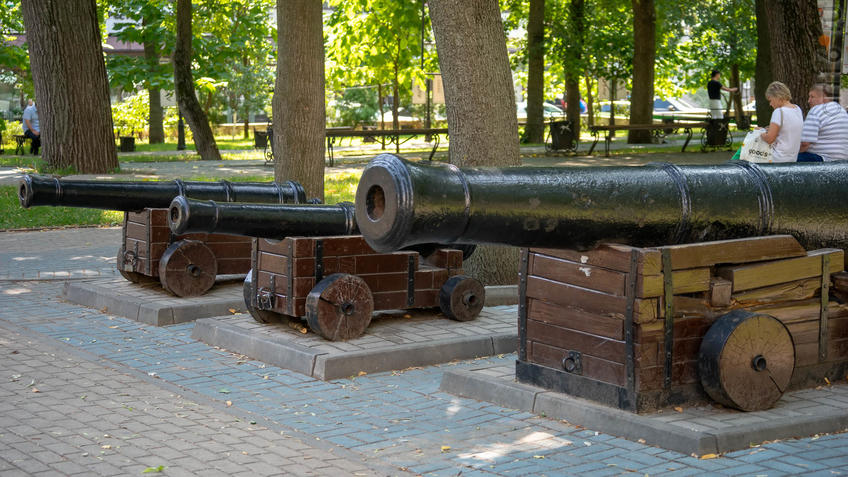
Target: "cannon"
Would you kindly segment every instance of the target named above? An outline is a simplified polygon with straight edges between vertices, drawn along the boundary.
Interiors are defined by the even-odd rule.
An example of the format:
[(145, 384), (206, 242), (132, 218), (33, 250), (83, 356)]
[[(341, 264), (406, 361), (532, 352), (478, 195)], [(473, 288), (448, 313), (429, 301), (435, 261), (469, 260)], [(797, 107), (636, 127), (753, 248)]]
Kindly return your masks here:
[(520, 247), (517, 380), (636, 412), (710, 399), (744, 411), (768, 409), (791, 387), (805, 387), (840, 378), (848, 371), (848, 307), (842, 298), (848, 288), (844, 249), (848, 241), (848, 163), (754, 165), (746, 162), (693, 166), (658, 164), (639, 167), (604, 167), (469, 169), (407, 162), (391, 155), (381, 155), (366, 167), (356, 193), (356, 218), (364, 238), (379, 252), (422, 242), (506, 244)]
[(386, 153), (372, 160), (364, 171), (356, 192), (356, 218), (362, 234), (376, 251), (394, 250), (418, 243), (480, 243), (589, 250), (606, 241), (645, 247), (777, 234), (793, 234), (806, 248), (835, 247), (844, 248), (848, 243), (848, 200), (848, 161), (815, 164), (793, 163), (762, 166), (740, 161), (719, 165), (678, 166), (667, 163), (636, 167), (528, 167), (460, 169), (448, 164), (433, 165), (409, 162)]
[(22, 207), (27, 208), (34, 206), (61, 206), (137, 212), (145, 209), (168, 208), (173, 198), (180, 195), (200, 199), (206, 199), (230, 202), (253, 202), (302, 203), (306, 202), (305, 190), (299, 183), (292, 181), (284, 183), (235, 183), (223, 180), (218, 182), (164, 181), (121, 181), (65, 180), (59, 178), (25, 175), (20, 181), (18, 191), (19, 200)]
[(121, 245), (118, 252), (116, 266), (124, 278), (134, 283), (148, 282), (158, 280), (164, 289), (173, 294), (182, 297), (201, 295), (213, 286), (217, 275), (248, 273), (250, 266), (251, 242), (249, 238), (223, 234), (172, 234), (169, 229), (167, 219), (169, 205), (174, 197), (182, 194), (194, 197), (224, 201), (245, 200), (257, 202), (302, 203), (307, 201), (304, 190), (298, 182), (274, 183), (187, 182), (181, 180), (154, 182), (124, 182), (73, 180), (26, 175), (19, 183), (18, 195), (22, 207), (50, 205), (124, 211)]
[(173, 233), (212, 232), (253, 236), (252, 267), (243, 284), (245, 305), (251, 316), (260, 323), (278, 322), (288, 317), (305, 320), (314, 332), (331, 341), (348, 340), (362, 335), (371, 321), (373, 310), (383, 310), (439, 307), (447, 317), (460, 321), (472, 320), (480, 313), (485, 299), (485, 290), (478, 280), (462, 275), (462, 263), (465, 253), (472, 253), (473, 247), (451, 249), (429, 244), (394, 253), (378, 253), (372, 250), (357, 233), (353, 204), (262, 204), (220, 203), (177, 197), (172, 202), (169, 212), (169, 223)]

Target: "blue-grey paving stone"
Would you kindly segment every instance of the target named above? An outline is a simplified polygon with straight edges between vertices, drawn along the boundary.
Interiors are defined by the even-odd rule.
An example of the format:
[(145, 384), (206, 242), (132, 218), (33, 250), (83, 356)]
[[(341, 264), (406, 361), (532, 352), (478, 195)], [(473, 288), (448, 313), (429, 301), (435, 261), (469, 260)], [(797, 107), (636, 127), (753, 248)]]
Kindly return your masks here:
[(681, 469), (667, 472), (663, 473), (657, 474), (656, 473), (657, 477), (686, 477), (703, 473), (701, 470), (688, 468), (690, 469)]
[(761, 462), (763, 466), (768, 468), (773, 469), (787, 475), (800, 475), (806, 473), (809, 469), (802, 467), (788, 464), (783, 462), (779, 460), (774, 460), (770, 461)]
[(725, 458), (705, 459), (701, 459), (694, 457), (684, 457), (676, 460), (677, 463), (684, 466), (709, 471), (719, 471), (733, 465), (735, 461), (731, 461)]
[(577, 441), (569, 448), (563, 450), (563, 452), (552, 455), (551, 458), (559, 460), (568, 461), (572, 460), (576, 457), (595, 456), (593, 455), (613, 449), (611, 447), (603, 444), (594, 444), (591, 446), (585, 446), (581, 441)]
[(784, 454), (779, 452), (763, 448), (759, 448), (752, 451), (747, 455), (740, 456), (737, 460), (751, 463), (755, 463), (783, 456)]
[[(711, 470), (720, 474), (729, 476), (752, 475), (768, 475), (770, 469), (759, 465), (749, 464), (745, 464), (741, 465), (735, 465), (722, 469)], [(775, 473), (773, 470), (772, 475)]]
[(824, 469), (825, 465), (821, 462), (813, 461), (801, 458), (796, 456), (790, 455), (785, 455), (776, 460), (783, 462), (787, 464), (805, 469), (807, 471), (814, 471)]
[(846, 475), (845, 471), (821, 470), (817, 471), (804, 473), (804, 477), (832, 477), (836, 475)]
[(665, 460), (651, 455), (640, 452), (632, 452), (627, 455), (627, 459), (635, 462), (643, 466), (649, 466), (658, 465), (663, 462), (665, 462)]
[(847, 454), (844, 454), (841, 456), (822, 460), (821, 463), (828, 467), (835, 468), (843, 468), (848, 470), (848, 452), (848, 448), (844, 447), (843, 446), (842, 451)]
[(839, 448), (825, 447), (823, 448), (817, 448), (795, 454), (798, 457), (815, 461), (822, 461), (834, 457), (839, 457), (846, 454), (845, 448)]

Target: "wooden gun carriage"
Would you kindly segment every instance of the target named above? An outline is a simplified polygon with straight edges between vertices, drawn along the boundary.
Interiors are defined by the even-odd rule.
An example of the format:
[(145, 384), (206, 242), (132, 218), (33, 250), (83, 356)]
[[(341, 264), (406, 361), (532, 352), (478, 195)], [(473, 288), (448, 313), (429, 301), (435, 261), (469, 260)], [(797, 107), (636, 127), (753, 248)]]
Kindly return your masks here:
[(439, 307), (447, 317), (462, 321), (474, 319), (482, 309), (485, 297), (484, 287), (475, 279), (462, 275), (463, 256), (474, 248), (450, 249), (428, 244), (412, 250), (384, 253), (375, 252), (358, 233), (352, 204), (294, 204), (284, 205), (236, 203), (221, 204), (178, 197), (172, 202), (168, 222), (174, 233), (219, 231), (253, 237), (252, 267), (244, 283), (244, 298), (247, 309), (256, 320), (263, 323), (279, 321), (289, 317), (306, 320), (311, 330), (329, 340), (346, 340), (361, 336), (369, 325), (373, 311)]
[(235, 235), (206, 233), (176, 234), (171, 232), (168, 223), (168, 208), (174, 197), (184, 195), (192, 197), (225, 201), (243, 200), (257, 202), (306, 203), (305, 191), (297, 182), (275, 183), (187, 182), (180, 181), (134, 182), (67, 180), (26, 175), (19, 185), (19, 200), (23, 207), (46, 205), (90, 208), (125, 211), (121, 244), (117, 255), (116, 266), (122, 276), (133, 283), (159, 281), (164, 289), (179, 297), (202, 295), (213, 286), (218, 275), (248, 273), (251, 262), (251, 242), (249, 238)]

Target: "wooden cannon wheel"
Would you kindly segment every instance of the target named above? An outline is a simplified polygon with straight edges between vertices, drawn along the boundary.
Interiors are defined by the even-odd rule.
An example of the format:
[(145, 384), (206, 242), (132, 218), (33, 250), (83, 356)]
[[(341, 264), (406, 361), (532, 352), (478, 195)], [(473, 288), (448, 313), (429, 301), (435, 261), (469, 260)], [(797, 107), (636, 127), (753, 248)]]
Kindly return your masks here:
[(343, 341), (361, 336), (370, 323), (374, 305), (372, 294), (369, 288), (362, 278), (354, 275), (337, 273), (328, 276), (322, 280), (311, 290), (306, 299), (306, 319), (311, 330), (329, 340), (334, 341)]
[(461, 321), (470, 321), (477, 317), (483, 307), (485, 299), (485, 289), (479, 281), (473, 278), (462, 275), (455, 275), (447, 280), (440, 290), (439, 295), (439, 305), (442, 312), (448, 317), (454, 320)]
[(147, 283), (155, 281), (154, 278), (132, 270), (127, 270), (132, 268), (132, 263), (135, 259), (126, 251), (125, 247), (121, 246), (118, 252), (116, 264), (117, 269), (121, 275), (127, 280), (133, 283)]
[(745, 411), (768, 410), (779, 400), (789, 384), (794, 369), (795, 355), (794, 345), (790, 332), (783, 323), (770, 315), (754, 313), (744, 310), (735, 310), (722, 316), (712, 325), (703, 338), (699, 354), (699, 372), (702, 385), (711, 398), (724, 405)]
[(257, 290), (255, 288), (253, 284), (252, 277), (253, 271), (249, 270), (243, 284), (243, 295), (246, 309), (249, 313), (257, 322), (264, 324), (282, 322), (283, 320), (283, 315), (270, 311), (259, 308), (256, 305)]
[(170, 244), (161, 257), (159, 264), (159, 276), (161, 285), (169, 292), (180, 297), (200, 296), (213, 286), (217, 275), (217, 263), (214, 253), (202, 242), (194, 240), (181, 240)]

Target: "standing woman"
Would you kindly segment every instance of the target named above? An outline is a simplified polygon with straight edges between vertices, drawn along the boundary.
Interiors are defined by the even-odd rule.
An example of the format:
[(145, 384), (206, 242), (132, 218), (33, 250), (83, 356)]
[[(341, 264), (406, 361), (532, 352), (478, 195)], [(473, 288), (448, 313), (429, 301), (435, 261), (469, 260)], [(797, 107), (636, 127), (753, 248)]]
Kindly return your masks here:
[(768, 127), (762, 135), (762, 139), (771, 146), (771, 158), (773, 162), (795, 162), (800, 149), (801, 137), (803, 126), (803, 116), (800, 108), (791, 102), (791, 94), (787, 86), (780, 82), (772, 82), (767, 88), (765, 95), (774, 110)]

